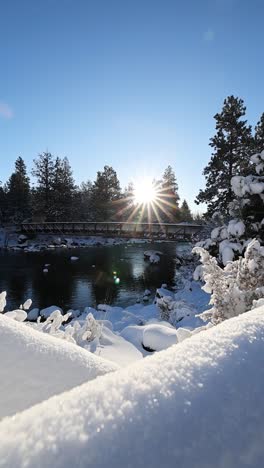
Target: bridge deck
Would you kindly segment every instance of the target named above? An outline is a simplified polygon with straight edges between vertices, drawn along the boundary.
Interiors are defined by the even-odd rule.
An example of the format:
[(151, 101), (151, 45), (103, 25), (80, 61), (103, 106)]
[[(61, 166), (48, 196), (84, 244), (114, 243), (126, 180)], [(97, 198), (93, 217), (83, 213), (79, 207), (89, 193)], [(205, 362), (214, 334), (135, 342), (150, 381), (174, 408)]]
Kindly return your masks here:
[(144, 238), (149, 237), (154, 238), (189, 239), (194, 234), (198, 232), (202, 229), (201, 225), (194, 224), (150, 223), (122, 222), (35, 222), (33, 223), (22, 223), (19, 228), (21, 233), (63, 234), (88, 235), (95, 236), (97, 235), (109, 237), (131, 237)]

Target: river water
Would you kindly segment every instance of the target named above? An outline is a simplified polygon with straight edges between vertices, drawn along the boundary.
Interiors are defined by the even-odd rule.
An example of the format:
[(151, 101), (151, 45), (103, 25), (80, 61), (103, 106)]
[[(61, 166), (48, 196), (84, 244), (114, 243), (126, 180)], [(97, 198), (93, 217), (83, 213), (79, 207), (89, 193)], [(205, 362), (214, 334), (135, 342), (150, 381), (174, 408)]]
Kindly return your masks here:
[[(166, 243), (138, 244), (92, 247), (62, 250), (58, 249), (35, 253), (28, 253), (5, 251), (0, 251), (0, 291), (7, 290), (7, 305), (9, 310), (16, 308), (28, 298), (32, 298), (34, 307), (43, 308), (54, 304), (66, 310), (70, 308), (77, 309), (102, 303), (113, 304), (123, 306), (134, 304), (138, 298), (141, 299), (145, 289), (150, 289), (154, 295), (156, 288), (166, 282), (170, 286), (175, 286), (177, 271), (175, 260), (176, 253), (185, 250), (188, 246), (182, 243), (168, 242)], [(160, 263), (156, 265), (152, 265), (144, 259), (144, 251), (153, 249), (163, 252)], [(43, 273), (44, 264), (50, 264), (48, 273)], [(80, 260), (74, 262), (70, 260), (70, 256), (77, 256)]]

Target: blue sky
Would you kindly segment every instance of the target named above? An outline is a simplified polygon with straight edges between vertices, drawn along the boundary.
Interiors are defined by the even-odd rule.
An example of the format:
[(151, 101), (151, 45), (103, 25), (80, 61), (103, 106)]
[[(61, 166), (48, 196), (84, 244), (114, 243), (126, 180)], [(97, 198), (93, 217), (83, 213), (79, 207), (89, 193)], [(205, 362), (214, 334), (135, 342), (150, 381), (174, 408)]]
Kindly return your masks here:
[(194, 198), (204, 183), (202, 171), (210, 156), (209, 139), (214, 133), (214, 114), (220, 110), (225, 97), (231, 93), (243, 98), (247, 106), (247, 119), (254, 126), (264, 109), (263, 60), (264, 30), (263, 26), (264, 4), (262, 0), (92, 0), (2, 0), (0, 20), (0, 180), (5, 181), (11, 173), (16, 157), (22, 155), (31, 170), (33, 158), (46, 149), (57, 156), (69, 156), (76, 182), (95, 178), (97, 170), (101, 170), (106, 163), (116, 169), (123, 187), (129, 180), (145, 173), (156, 177), (171, 163), (176, 173), (181, 197), (186, 198), (192, 207)]

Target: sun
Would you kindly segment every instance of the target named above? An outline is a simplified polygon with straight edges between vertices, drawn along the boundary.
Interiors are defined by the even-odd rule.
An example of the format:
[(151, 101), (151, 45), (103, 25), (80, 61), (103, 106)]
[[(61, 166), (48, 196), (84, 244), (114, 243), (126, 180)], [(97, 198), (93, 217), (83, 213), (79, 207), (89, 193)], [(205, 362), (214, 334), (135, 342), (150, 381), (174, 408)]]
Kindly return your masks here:
[(139, 180), (135, 183), (133, 195), (134, 199), (134, 203), (137, 205), (146, 205), (154, 203), (157, 199), (158, 197), (158, 193), (157, 189), (150, 178), (146, 177), (140, 180)]

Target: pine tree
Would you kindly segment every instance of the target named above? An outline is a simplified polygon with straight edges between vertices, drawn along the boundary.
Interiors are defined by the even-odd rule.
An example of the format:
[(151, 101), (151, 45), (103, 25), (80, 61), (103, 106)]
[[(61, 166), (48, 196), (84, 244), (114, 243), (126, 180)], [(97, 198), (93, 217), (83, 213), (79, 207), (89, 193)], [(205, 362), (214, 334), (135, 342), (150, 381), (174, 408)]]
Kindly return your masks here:
[(254, 143), (254, 150), (257, 152), (261, 152), (264, 148), (264, 113), (263, 113), (260, 118), (255, 128)]
[(180, 198), (178, 192), (178, 186), (176, 178), (175, 173), (170, 165), (165, 169), (165, 170), (160, 183), (160, 188), (159, 193), (160, 203), (161, 217), (164, 222), (176, 222), (179, 218), (179, 202)]
[(191, 221), (193, 220), (191, 212), (188, 204), (186, 200), (184, 199), (180, 208), (180, 212), (181, 220), (186, 222)]
[(121, 190), (119, 181), (116, 172), (112, 167), (108, 166), (104, 166), (104, 171), (98, 171), (96, 180), (93, 186), (93, 202), (95, 210), (96, 219), (102, 221), (106, 221), (114, 218), (118, 210), (118, 206), (116, 202), (121, 199)]
[(77, 201), (77, 205), (79, 206), (79, 219), (85, 221), (91, 221), (95, 220), (94, 210), (93, 199), (93, 186), (92, 182), (89, 180), (86, 182), (82, 182), (75, 197), (76, 197)]
[(253, 140), (251, 132), (251, 127), (247, 125), (247, 121), (240, 118), (245, 115), (246, 109), (243, 100), (230, 95), (225, 99), (222, 111), (215, 115), (217, 133), (210, 141), (210, 145), (213, 149), (212, 157), (209, 163), (204, 170), (204, 174), (206, 179), (206, 188), (200, 191), (195, 202), (198, 204), (203, 203), (207, 203), (207, 215), (210, 216), (217, 211), (225, 216), (228, 212), (228, 206), (233, 198), (233, 194), (231, 186), (231, 180), (233, 176), (237, 174), (246, 175), (249, 168), (249, 160), (253, 147)]
[(54, 165), (54, 170), (52, 184), (52, 195), (53, 201), (52, 206), (52, 210), (50, 214), (53, 219), (57, 221), (62, 221), (73, 218), (73, 206), (75, 191), (75, 186), (71, 168), (68, 160), (66, 157), (62, 159), (56, 157)]
[(33, 205), (33, 211), (37, 214), (43, 216), (48, 222), (52, 217), (53, 190), (54, 176), (54, 159), (50, 152), (44, 152), (38, 156), (38, 159), (34, 159), (34, 163), (35, 167), (32, 171), (32, 175), (37, 178), (37, 184), (34, 190)]
[(24, 160), (19, 156), (15, 162), (15, 171), (10, 177), (7, 183), (7, 198), (8, 216), (10, 220), (17, 222), (21, 221), (30, 215), (30, 185), (29, 178), (27, 175), (26, 166)]
[(6, 221), (7, 219), (7, 196), (6, 192), (2, 186), (0, 181), (0, 223), (2, 223)]

